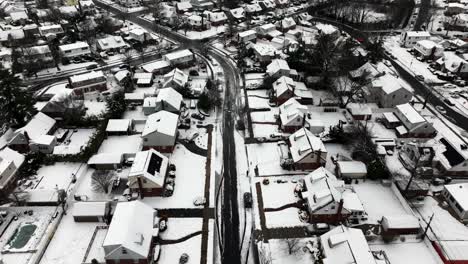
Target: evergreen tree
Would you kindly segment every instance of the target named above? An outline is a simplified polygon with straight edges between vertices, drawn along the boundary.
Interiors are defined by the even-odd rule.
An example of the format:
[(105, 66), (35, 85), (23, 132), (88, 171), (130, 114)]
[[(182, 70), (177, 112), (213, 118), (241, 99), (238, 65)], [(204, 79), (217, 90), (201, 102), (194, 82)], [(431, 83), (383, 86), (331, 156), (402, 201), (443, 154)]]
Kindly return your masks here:
[(123, 91), (120, 91), (115, 93), (111, 96), (107, 98), (106, 102), (106, 106), (107, 112), (106, 117), (109, 119), (117, 119), (121, 118), (126, 108), (125, 96)]

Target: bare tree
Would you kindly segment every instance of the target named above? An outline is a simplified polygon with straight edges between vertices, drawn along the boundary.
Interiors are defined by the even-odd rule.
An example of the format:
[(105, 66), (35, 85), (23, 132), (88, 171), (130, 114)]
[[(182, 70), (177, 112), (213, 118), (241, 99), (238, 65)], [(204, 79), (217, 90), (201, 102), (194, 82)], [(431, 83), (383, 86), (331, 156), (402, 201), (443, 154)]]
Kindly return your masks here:
[(297, 238), (288, 238), (287, 240), (286, 238), (286, 243), (288, 250), (289, 255), (296, 253), (301, 247), (300, 246), (300, 240)]
[(92, 175), (92, 187), (94, 191), (100, 192), (107, 193), (110, 187), (114, 180), (115, 174), (113, 171), (101, 170), (96, 170)]
[(365, 72), (366, 76), (362, 76), (357, 79), (353, 79), (353, 80), (346, 76), (341, 76), (335, 79), (334, 85), (332, 86), (332, 90), (335, 95), (341, 99), (341, 107), (346, 107), (350, 103), (354, 101), (354, 97), (359, 94), (363, 92), (363, 88), (367, 85), (368, 81), (367, 77), (369, 73)]
[(273, 263), (273, 259), (270, 251), (265, 248), (265, 246), (261, 245), (260, 248), (259, 254), (260, 264), (271, 264)]
[(133, 54), (131, 50), (126, 51), (123, 55), (123, 62), (127, 64), (131, 64), (129, 63), (133, 60), (132, 56), (133, 58)]

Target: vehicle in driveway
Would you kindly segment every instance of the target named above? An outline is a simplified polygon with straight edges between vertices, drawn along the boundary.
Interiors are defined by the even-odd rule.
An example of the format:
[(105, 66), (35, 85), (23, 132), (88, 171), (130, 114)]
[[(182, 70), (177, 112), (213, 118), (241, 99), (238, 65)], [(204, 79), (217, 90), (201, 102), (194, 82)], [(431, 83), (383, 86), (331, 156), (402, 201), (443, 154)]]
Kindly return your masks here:
[(444, 101), (447, 105), (451, 106), (455, 106), (455, 104), (451, 99), (447, 98), (445, 99), (444, 100)]
[(203, 121), (205, 118), (203, 115), (196, 113), (192, 113), (191, 117), (198, 120)]
[(92, 65), (88, 65), (86, 68), (86, 70), (90, 70), (98, 68), (98, 65), (96, 64), (90, 64)]
[(442, 114), (446, 114), (447, 112), (446, 111), (442, 106), (438, 105), (436, 106), (436, 110)]
[(252, 196), (250, 192), (245, 192), (243, 195), (244, 207), (247, 208), (251, 208), (252, 206)]

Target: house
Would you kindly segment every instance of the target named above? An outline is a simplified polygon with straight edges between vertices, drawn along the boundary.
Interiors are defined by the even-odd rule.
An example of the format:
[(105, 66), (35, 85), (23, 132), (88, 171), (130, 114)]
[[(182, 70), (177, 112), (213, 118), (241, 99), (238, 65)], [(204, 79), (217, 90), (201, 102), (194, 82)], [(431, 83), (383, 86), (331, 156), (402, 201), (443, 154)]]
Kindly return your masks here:
[(185, 1), (187, 2), (176, 2), (175, 4), (177, 13), (179, 14), (183, 14), (187, 12), (191, 12), (193, 9), (193, 8), (189, 1)]
[(124, 161), (124, 155), (121, 153), (99, 153), (94, 155), (89, 159), (87, 163), (90, 167), (95, 169), (98, 170), (115, 170), (121, 167)]
[(15, 177), (18, 171), (23, 164), (25, 160), (25, 156), (14, 150), (8, 147), (0, 150), (0, 190), (3, 191), (10, 190), (14, 185), (15, 181)]
[(96, 44), (96, 48), (100, 51), (120, 51), (120, 50), (128, 48), (129, 46), (123, 39), (121, 36), (110, 36), (105, 38), (97, 39)]
[(29, 144), (31, 141), (38, 140), (41, 136), (46, 135), (52, 135), (56, 128), (56, 121), (52, 118), (48, 116), (43, 113), (39, 112), (23, 127), (16, 130), (11, 138), (8, 143), (9, 147), (20, 152), (25, 152), (29, 150)]
[(309, 111), (307, 107), (301, 104), (296, 100), (294, 98), (290, 98), (289, 100), (282, 104), (279, 108), (279, 114), (280, 126), (282, 131), (288, 133), (293, 133), (301, 128), (306, 126), (309, 120), (308, 116), (310, 116)]
[(270, 62), (276, 57), (277, 51), (275, 47), (270, 44), (262, 43), (256, 43), (251, 46), (255, 55), (255, 56), (259, 62), (266, 64)]
[(45, 37), (49, 35), (59, 35), (64, 33), (64, 31), (61, 25), (57, 24), (51, 24), (53, 25), (48, 25), (40, 26), (38, 29), (41, 36)]
[(276, 4), (274, 0), (262, 0), (264, 1), (260, 1), (259, 4), (262, 8), (265, 11), (274, 10), (276, 6)]
[(464, 4), (458, 3), (448, 3), (446, 7), (445, 14), (448, 16), (456, 15), (462, 13), (463, 13), (466, 11), (466, 7)]
[(227, 17), (225, 13), (221, 11), (217, 12), (215, 12), (205, 11), (204, 13), (211, 24), (213, 26), (218, 26), (222, 25), (227, 22)]
[(401, 125), (401, 123), (397, 116), (392, 112), (386, 112), (382, 114), (383, 118), (383, 123), (385, 127), (389, 129), (393, 129)]
[(313, 135), (311, 132), (304, 128), (302, 128), (294, 133), (289, 137), (289, 141), (290, 153), (292, 157), (292, 161), (293, 165), (296, 169), (305, 170), (310, 170), (315, 169), (326, 164), (327, 151), (321, 139)]
[(86, 73), (72, 76), (68, 78), (69, 87), (72, 88), (75, 95), (82, 95), (85, 93), (96, 91), (100, 91), (101, 92), (107, 90), (107, 79), (102, 71), (93, 71)]
[(413, 96), (412, 92), (407, 88), (407, 85), (400, 80), (389, 74), (385, 74), (371, 81), (370, 88), (367, 95), (365, 97), (368, 102), (376, 102), (383, 108), (393, 108), (398, 105), (404, 104), (410, 102)]
[(139, 193), (142, 199), (146, 196), (162, 196), (164, 192), (165, 183), (169, 162), (167, 157), (154, 150), (147, 150), (136, 153), (136, 155), (128, 176), (128, 185), (131, 191), (134, 192)]
[(296, 24), (295, 20), (291, 17), (285, 17), (285, 18), (278, 22), (278, 28), (283, 32), (287, 32), (289, 30), (296, 28)]
[(10, 17), (12, 22), (15, 24), (22, 24), (26, 23), (26, 22), (29, 18), (26, 12), (27, 11), (17, 11), (19, 12), (14, 12), (10, 13)]
[(417, 51), (415, 52), (424, 58), (429, 59), (435, 59), (440, 58), (443, 54), (444, 48), (440, 45), (430, 40), (420, 40), (419, 42), (418, 40), (414, 46), (414, 50)]
[(89, 45), (85, 42), (80, 41), (70, 44), (60, 45), (59, 48), (60, 54), (61, 52), (62, 57), (68, 58), (72, 58), (91, 54), (91, 51)]
[(323, 35), (327, 35), (333, 38), (333, 39), (337, 39), (339, 38), (341, 34), (340, 30), (336, 27), (332, 25), (328, 24), (321, 23), (317, 23), (316, 25), (315, 23), (315, 28), (318, 32), (318, 33)]
[(4, 46), (15, 46), (19, 44), (25, 37), (25, 33), (23, 29), (13, 29), (11, 30), (0, 30), (0, 43)]
[(187, 49), (183, 49), (185, 50), (181, 50), (169, 53), (163, 55), (163, 59), (169, 62), (172, 66), (176, 67), (177, 66), (187, 66), (193, 63), (194, 58), (194, 54), (189, 50)]
[(136, 85), (140, 87), (151, 87), (153, 84), (153, 73), (147, 72), (141, 72), (137, 73), (134, 73), (133, 76), (133, 80)]
[(282, 33), (276, 29), (275, 25), (271, 23), (267, 23), (269, 24), (260, 25), (262, 26), (257, 27), (257, 35), (261, 37), (265, 37), (271, 39), (279, 36), (283, 34)]
[(323, 259), (322, 258), (323, 263), (344, 264), (354, 263), (359, 264), (376, 264), (382, 261), (377, 262), (371, 250), (361, 229), (347, 227), (343, 225), (341, 225), (320, 236), (320, 242)]
[(449, 20), (448, 26), (454, 29), (458, 29), (463, 31), (468, 28), (468, 14), (462, 13), (455, 15), (450, 17)]
[(346, 108), (353, 118), (355, 120), (362, 120), (360, 121), (370, 120), (372, 116), (372, 110), (370, 106), (366, 104), (356, 103), (347, 103)]
[(443, 52), (443, 56), (436, 62), (440, 65), (442, 71), (449, 72), (458, 75), (462, 77), (467, 77), (468, 75), (468, 62), (464, 59), (459, 56), (454, 52)]
[(34, 61), (43, 65), (52, 65), (54, 61), (51, 50), (50, 49), (48, 45), (40, 45), (38, 46), (34, 46), (29, 48), (23, 49), (23, 56), (30, 61)]
[(336, 168), (337, 174), (340, 178), (344, 178), (361, 179), (366, 177), (367, 175), (367, 168), (365, 164), (363, 162), (359, 161), (338, 161), (336, 165)]
[(251, 16), (258, 14), (262, 12), (262, 8), (259, 4), (255, 3), (251, 4), (247, 4), (244, 8), (246, 13)]
[(435, 166), (441, 173), (442, 175), (451, 176), (459, 178), (464, 178), (468, 176), (468, 152), (462, 149), (464, 142), (452, 137), (443, 137), (439, 139), (440, 148), (435, 149), (435, 159), (437, 162)]
[(247, 42), (256, 40), (256, 31), (252, 30), (248, 30), (246, 31), (238, 32), (236, 41), (239, 43), (247, 43)]
[(296, 84), (295, 83), (290, 77), (283, 76), (279, 78), (273, 83), (273, 92), (276, 99), (276, 104), (281, 105), (288, 100), (294, 96)]
[(80, 0), (78, 3), (78, 5), (79, 9), (82, 14), (94, 14), (95, 10), (95, 6), (93, 1), (91, 0)]
[(106, 222), (109, 212), (110, 207), (108, 202), (77, 202), (73, 204), (72, 213), (73, 218), (75, 222)]
[(266, 72), (270, 77), (274, 78), (278, 78), (282, 76), (289, 76), (291, 70), (286, 60), (280, 59), (274, 59), (268, 66), (267, 64)]
[(118, 0), (119, 4), (125, 7), (130, 8), (140, 7), (141, 5), (141, 0)]
[(128, 31), (129, 36), (127, 37), (130, 39), (132, 39), (141, 43), (144, 43), (148, 41), (153, 39), (153, 36), (146, 30), (142, 28), (133, 28), (132, 30)]
[(129, 135), (132, 130), (132, 125), (133, 127), (132, 120), (130, 119), (109, 119), (107, 124), (106, 131), (107, 136), (114, 135)]
[(124, 82), (125, 81), (131, 78), (131, 74), (130, 71), (126, 70), (121, 70), (114, 74), (114, 78), (116, 79), (119, 84), (123, 84)]
[(29, 148), (31, 152), (39, 152), (47, 154), (52, 154), (55, 146), (57, 145), (57, 141), (54, 135), (42, 135), (32, 140), (30, 140)]
[(203, 17), (198, 15), (190, 15), (187, 19), (187, 21), (190, 27), (194, 30), (202, 31), (210, 28), (211, 25), (209, 21)]
[(468, 183), (459, 183), (453, 184), (445, 185), (442, 191), (442, 195), (450, 206), (453, 211), (463, 223), (468, 223)]
[(177, 136), (178, 119), (178, 115), (167, 111), (160, 111), (153, 114), (149, 115), (142, 133), (143, 143), (143, 148), (148, 149), (152, 148), (164, 153), (171, 153), (173, 150)]
[(302, 197), (308, 201), (306, 202), (310, 216), (309, 221), (312, 223), (324, 223), (335, 224), (348, 219), (357, 221), (366, 220), (367, 215), (359, 198), (355, 192), (351, 189), (346, 188), (344, 182), (337, 179), (335, 175), (323, 167), (320, 167), (304, 177), (304, 185), (307, 190), (302, 193)]
[(160, 60), (145, 64), (140, 67), (146, 72), (152, 73), (155, 74), (164, 74), (170, 71), (171, 67), (170, 62), (169, 62), (165, 60)]
[(382, 237), (393, 237), (403, 235), (416, 235), (422, 232), (421, 227), (418, 218), (412, 215), (394, 215), (390, 216), (384, 215), (381, 220), (382, 232)]
[(133, 263), (148, 264), (152, 263), (153, 259), (154, 236), (158, 234), (157, 219), (157, 213), (154, 209), (140, 201), (134, 201), (130, 202), (121, 202), (117, 203), (114, 213), (105, 238), (102, 245), (104, 252), (104, 256), (106, 264), (129, 263)]
[(186, 73), (177, 68), (175, 68), (175, 69), (171, 71), (163, 76), (163, 87), (172, 87), (176, 89), (184, 88), (188, 83), (189, 77)]
[(399, 118), (403, 125), (396, 128), (397, 134), (399, 137), (422, 138), (427, 138), (434, 137), (437, 133), (437, 132), (431, 123), (430, 123), (423, 117), (408, 103), (405, 104), (397, 105), (395, 114)]
[(431, 36), (429, 32), (425, 31), (406, 31), (401, 34), (400, 39), (401, 46), (408, 48), (410, 48), (414, 46), (418, 41), (423, 40), (428, 40)]
[(79, 12), (76, 6), (75, 5), (72, 5), (68, 6), (61, 6), (58, 8), (61, 15), (62, 16), (65, 18), (70, 19), (78, 16), (79, 14)]
[(197, 10), (208, 10), (213, 8), (214, 6), (214, 2), (209, 0), (190, 0), (190, 2), (193, 8)]
[(182, 95), (178, 92), (172, 88), (167, 88), (163, 89), (160, 89), (156, 99), (155, 112), (163, 110), (178, 114), (180, 111), (182, 105), (183, 99)]
[(240, 22), (244, 21), (246, 17), (246, 13), (244, 8), (242, 7), (237, 7), (239, 8), (231, 9), (228, 11), (228, 15), (234, 20), (238, 22)]

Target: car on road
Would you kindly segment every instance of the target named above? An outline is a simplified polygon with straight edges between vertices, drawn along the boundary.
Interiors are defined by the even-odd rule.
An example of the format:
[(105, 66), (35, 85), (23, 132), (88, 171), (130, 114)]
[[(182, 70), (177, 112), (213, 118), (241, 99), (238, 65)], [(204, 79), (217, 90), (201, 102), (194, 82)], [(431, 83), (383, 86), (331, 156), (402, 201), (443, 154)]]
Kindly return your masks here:
[(90, 64), (92, 65), (88, 65), (86, 68), (86, 70), (90, 70), (98, 68), (98, 64)]
[(154, 255), (153, 253), (153, 259), (154, 263), (158, 262), (160, 257), (161, 248), (160, 244), (156, 244), (153, 251)]
[(252, 206), (252, 196), (250, 192), (245, 192), (243, 195), (244, 207), (247, 208), (251, 208)]
[(444, 102), (448, 105), (451, 106), (455, 106), (455, 103), (450, 99), (446, 98), (445, 100), (444, 98)]
[(443, 107), (439, 105), (438, 105), (434, 108), (436, 108), (436, 110), (442, 114), (446, 114), (447, 113), (444, 107)]
[(424, 82), (425, 79), (424, 76), (420, 75), (415, 75), (415, 78), (419, 81)]
[(205, 118), (203, 115), (196, 113), (192, 113), (191, 117), (198, 120), (202, 121), (206, 119)]

